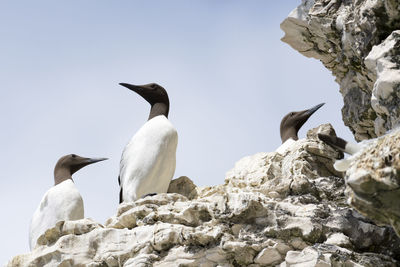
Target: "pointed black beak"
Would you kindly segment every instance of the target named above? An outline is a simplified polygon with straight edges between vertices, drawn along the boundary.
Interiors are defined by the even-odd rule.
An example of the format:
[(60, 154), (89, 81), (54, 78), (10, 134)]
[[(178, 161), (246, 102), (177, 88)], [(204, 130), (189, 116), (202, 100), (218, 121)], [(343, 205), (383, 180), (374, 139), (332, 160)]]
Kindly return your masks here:
[(102, 161), (109, 159), (107, 158), (83, 158), (78, 162), (77, 166), (81, 167), (81, 168), (88, 165)]
[(139, 93), (145, 89), (142, 86), (134, 85), (126, 83), (119, 83), (120, 85), (125, 87), (135, 92), (141, 94)]
[(306, 113), (309, 117), (314, 113), (326, 103), (322, 103), (320, 104), (319, 104), (307, 110), (306, 109), (305, 115)]
[(135, 92), (142, 97), (148, 102), (151, 104), (154, 102), (152, 98), (154, 97), (153, 91), (146, 85), (134, 85), (125, 83), (121, 83), (119, 84)]
[(98, 162), (106, 160), (108, 160), (108, 158), (86, 158), (88, 164), (92, 164)]
[(79, 157), (79, 158), (76, 163), (70, 166), (71, 174), (75, 173), (75, 172), (84, 167), (91, 164), (102, 161), (109, 159), (107, 158), (85, 158), (77, 156)]
[(311, 116), (313, 114), (326, 103), (321, 103), (309, 109), (298, 112), (297, 113), (297, 130), (300, 129), (300, 128)]

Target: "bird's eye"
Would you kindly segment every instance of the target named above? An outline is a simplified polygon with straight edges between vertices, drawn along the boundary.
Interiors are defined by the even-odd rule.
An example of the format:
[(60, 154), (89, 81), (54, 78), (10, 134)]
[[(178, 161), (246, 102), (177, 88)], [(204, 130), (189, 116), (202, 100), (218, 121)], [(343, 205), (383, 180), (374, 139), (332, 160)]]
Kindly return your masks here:
[(291, 111), (290, 116), (293, 116), (295, 114), (292, 112)]
[(76, 155), (74, 154), (70, 155), (74, 158), (76, 158)]

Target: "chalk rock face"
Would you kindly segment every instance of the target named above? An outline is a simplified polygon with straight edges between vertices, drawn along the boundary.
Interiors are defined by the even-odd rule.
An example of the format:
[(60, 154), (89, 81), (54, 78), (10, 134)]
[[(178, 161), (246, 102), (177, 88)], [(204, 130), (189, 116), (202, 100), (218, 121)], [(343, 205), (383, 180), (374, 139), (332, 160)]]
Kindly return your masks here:
[(340, 91), (343, 96), (344, 104), (342, 111), (343, 120), (352, 131), (358, 141), (383, 135), (386, 131), (391, 129), (400, 121), (400, 72), (400, 30), (400, 2), (393, 0), (340, 1), (336, 0), (303, 0), (299, 7), (292, 11), (282, 23), (281, 28), (286, 32), (282, 40), (304, 55), (318, 59), (332, 72), (340, 86)]
[[(346, 203), (344, 195), (345, 186), (343, 178), (334, 175), (332, 166), (334, 159), (342, 157), (339, 153), (314, 138), (317, 132), (333, 130), (328, 124), (309, 131), (308, 138), (297, 141), (283, 156), (277, 152), (261, 153), (239, 160), (233, 169), (229, 171), (223, 185), (195, 189), (198, 195), (188, 194), (193, 199), (183, 196), (192, 188), (185, 178), (187, 186), (176, 186), (177, 192), (151, 196), (129, 203), (122, 203), (115, 214), (102, 225), (89, 219), (60, 222), (39, 238), (38, 246), (29, 254), (17, 256), (10, 260), (8, 266), (178, 266), (308, 266), (396, 266), (400, 257), (400, 240), (390, 227), (378, 226), (349, 207)], [(179, 193), (181, 187), (184, 194)]]
[[(364, 143), (362, 151), (342, 162), (350, 165), (346, 172), (347, 194), (351, 205), (380, 225), (391, 225), (400, 236), (400, 209), (397, 204), (400, 200), (399, 160), (400, 133), (398, 129), (400, 118), (400, 2), (392, 0), (343, 1), (331, 0), (305, 0), (282, 22), (281, 27), (286, 33), (282, 40), (304, 55), (318, 59), (332, 72), (340, 86), (344, 101), (342, 112), (344, 122), (354, 133), (356, 140), (363, 140), (382, 136)], [(387, 134), (391, 129), (397, 129)]]
[(235, 188), (240, 188), (246, 191), (255, 191), (260, 192), (274, 198), (279, 197), (283, 197), (291, 193), (311, 193), (316, 196), (320, 194), (336, 194), (335, 190), (320, 190), (323, 186), (319, 184), (324, 183), (322, 177), (327, 177), (332, 176), (341, 177), (341, 173), (338, 173), (332, 166), (334, 159), (342, 158), (343, 154), (335, 150), (321, 142), (317, 141), (316, 133), (335, 134), (334, 130), (330, 124), (325, 124), (309, 131), (307, 139), (301, 139), (294, 143), (290, 150), (286, 151), (284, 155), (276, 152), (264, 153), (260, 153), (246, 157), (237, 162), (232, 170), (227, 173), (225, 182)]
[(369, 141), (363, 150), (351, 157), (351, 163), (346, 173), (346, 182), (348, 186), (347, 193), (349, 197), (349, 203), (362, 213), (381, 225), (391, 225), (400, 236), (400, 201), (400, 129), (397, 129), (379, 138)]
[(178, 193), (185, 196), (189, 199), (192, 199), (197, 197), (197, 188), (193, 181), (189, 179), (189, 178), (185, 176), (181, 176), (181, 177), (172, 180), (170, 183), (167, 193)]

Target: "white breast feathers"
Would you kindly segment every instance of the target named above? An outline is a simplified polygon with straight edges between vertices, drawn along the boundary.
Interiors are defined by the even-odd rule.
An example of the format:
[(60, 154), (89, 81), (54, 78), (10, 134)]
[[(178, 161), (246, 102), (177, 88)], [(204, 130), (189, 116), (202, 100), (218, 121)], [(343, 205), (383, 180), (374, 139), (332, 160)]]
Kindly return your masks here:
[(67, 220), (76, 220), (84, 218), (84, 210), (82, 197), (71, 179), (64, 181), (59, 184), (54, 186), (47, 191), (43, 197), (31, 220), (29, 242), (30, 240), (30, 248), (33, 249), (36, 245), (37, 239), (48, 229), (55, 226), (58, 221)]
[(177, 131), (165, 116), (161, 115), (153, 118), (145, 123), (133, 137), (125, 148), (121, 158), (120, 171), (121, 186), (123, 191), (123, 198), (124, 202), (134, 201), (143, 196), (150, 193), (165, 193), (174, 174), (176, 163), (176, 151), (178, 139)]

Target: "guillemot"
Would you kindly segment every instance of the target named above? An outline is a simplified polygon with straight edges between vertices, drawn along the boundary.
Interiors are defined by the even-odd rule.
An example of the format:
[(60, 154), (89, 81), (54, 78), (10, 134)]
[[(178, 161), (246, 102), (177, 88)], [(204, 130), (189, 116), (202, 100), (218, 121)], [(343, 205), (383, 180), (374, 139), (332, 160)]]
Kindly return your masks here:
[(106, 158), (85, 158), (71, 153), (60, 158), (57, 163), (54, 170), (54, 186), (49, 189), (45, 194), (33, 215), (30, 226), (29, 243), (31, 251), (35, 247), (38, 238), (48, 229), (54, 226), (58, 221), (67, 220), (76, 220), (84, 218), (84, 211), (83, 200), (72, 179), (72, 174), (85, 166), (108, 159)]
[(284, 116), (281, 121), (280, 128), (280, 133), (282, 144), (276, 151), (282, 155), (294, 142), (298, 140), (298, 132), (303, 125), (310, 117), (314, 113), (326, 103), (321, 103), (309, 109), (303, 110), (304, 111), (291, 112)]
[[(352, 156), (353, 155), (360, 151), (363, 147), (363, 145), (349, 142), (341, 138), (336, 136), (319, 133), (317, 137), (325, 143), (332, 147), (348, 154)], [(350, 158), (340, 160), (336, 160), (334, 164), (334, 168), (338, 171), (344, 172), (348, 169), (351, 163), (352, 159), (352, 157), (348, 157)]]
[(166, 90), (158, 84), (154, 83), (143, 85), (133, 85), (124, 83), (119, 84), (137, 93), (150, 103), (151, 107), (148, 120), (137, 132), (131, 139), (123, 151), (120, 164), (120, 172), (118, 180), (120, 185), (120, 203), (134, 201), (149, 194), (160, 193), (166, 193), (170, 182), (175, 171), (176, 163), (176, 153), (178, 138), (177, 131), (168, 119), (169, 109), (169, 99)]

